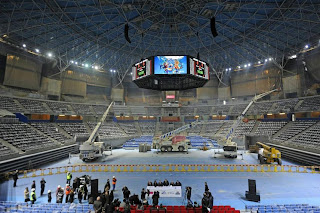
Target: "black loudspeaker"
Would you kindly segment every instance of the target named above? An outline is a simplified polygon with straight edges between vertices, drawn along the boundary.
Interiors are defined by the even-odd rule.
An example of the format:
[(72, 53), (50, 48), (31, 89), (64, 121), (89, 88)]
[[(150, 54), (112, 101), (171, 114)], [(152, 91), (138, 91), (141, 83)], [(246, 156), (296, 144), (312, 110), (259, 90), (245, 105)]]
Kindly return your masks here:
[(92, 179), (91, 182), (91, 195), (94, 199), (95, 201), (98, 196), (99, 195), (98, 190), (98, 179)]
[(248, 181), (249, 191), (246, 191), (245, 195), (247, 200), (256, 202), (260, 202), (260, 194), (257, 194), (256, 191), (256, 181), (254, 180), (248, 179)]
[(211, 31), (211, 32), (213, 36), (214, 37), (218, 36), (218, 34), (216, 28), (215, 17), (212, 17), (210, 21)]
[(201, 60), (200, 59), (200, 56), (198, 51), (197, 55), (197, 59)]
[(125, 36), (125, 40), (126, 39), (128, 43), (131, 43), (131, 41), (129, 37), (129, 25), (127, 24), (125, 24), (124, 32)]

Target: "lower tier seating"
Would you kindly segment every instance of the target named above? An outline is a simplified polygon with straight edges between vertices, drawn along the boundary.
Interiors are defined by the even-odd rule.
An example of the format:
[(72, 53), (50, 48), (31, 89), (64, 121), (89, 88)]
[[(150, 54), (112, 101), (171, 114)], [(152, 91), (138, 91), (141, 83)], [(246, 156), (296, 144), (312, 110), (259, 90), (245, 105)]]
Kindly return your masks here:
[(307, 204), (292, 204), (286, 205), (254, 205), (246, 206), (246, 210), (251, 211), (249, 212), (266, 213), (272, 212), (283, 213), (287, 212), (306, 213), (320, 213), (320, 207), (318, 206), (310, 206)]
[(82, 123), (58, 123), (58, 125), (70, 135), (72, 136), (79, 135), (83, 135), (90, 134), (87, 131), (87, 130), (84, 124)]
[(59, 130), (54, 124), (50, 123), (46, 123), (40, 122), (42, 123), (31, 123), (30, 125), (44, 133), (50, 137), (56, 140), (61, 143), (65, 143), (64, 142), (69, 139), (62, 134), (64, 133), (59, 132)]
[(128, 149), (133, 149), (138, 148), (141, 143), (151, 144), (149, 145), (151, 145), (153, 140), (153, 136), (141, 136), (140, 138), (136, 138), (128, 140), (123, 146), (123, 148)]

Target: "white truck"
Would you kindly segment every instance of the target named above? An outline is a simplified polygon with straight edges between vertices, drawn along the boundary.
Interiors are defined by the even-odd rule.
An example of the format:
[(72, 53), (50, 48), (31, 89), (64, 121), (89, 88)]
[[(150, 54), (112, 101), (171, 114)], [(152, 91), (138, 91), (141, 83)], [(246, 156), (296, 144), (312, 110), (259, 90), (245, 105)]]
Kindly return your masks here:
[(188, 151), (188, 150), (191, 146), (190, 140), (187, 140), (185, 136), (175, 136), (173, 137), (168, 139), (160, 140), (155, 140), (154, 143), (155, 148), (161, 151), (162, 152), (179, 152)]

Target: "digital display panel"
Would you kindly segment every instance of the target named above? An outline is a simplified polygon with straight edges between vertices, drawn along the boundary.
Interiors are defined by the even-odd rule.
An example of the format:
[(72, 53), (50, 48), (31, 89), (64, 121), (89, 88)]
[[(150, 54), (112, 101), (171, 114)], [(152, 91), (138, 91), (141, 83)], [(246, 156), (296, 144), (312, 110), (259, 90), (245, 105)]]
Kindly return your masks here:
[(200, 76), (205, 77), (205, 64), (199, 61), (195, 61), (195, 74)]
[(190, 58), (190, 74), (199, 77), (210, 80), (209, 79), (209, 67), (205, 62), (201, 61), (198, 59), (194, 58)]
[(146, 61), (142, 61), (144, 62), (141, 62), (137, 64), (136, 65), (136, 78), (138, 78), (142, 77), (146, 75)]
[(187, 74), (187, 66), (188, 68), (187, 61), (187, 56), (155, 56), (154, 59), (154, 74)]

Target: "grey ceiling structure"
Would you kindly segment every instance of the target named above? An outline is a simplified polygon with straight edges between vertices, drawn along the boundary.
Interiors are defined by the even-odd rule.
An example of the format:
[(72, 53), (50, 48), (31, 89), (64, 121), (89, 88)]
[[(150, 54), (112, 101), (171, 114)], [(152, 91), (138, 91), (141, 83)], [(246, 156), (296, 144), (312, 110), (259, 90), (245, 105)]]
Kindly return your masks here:
[[(26, 44), (28, 48), (33, 49), (37, 48), (43, 53), (51, 51), (57, 57), (67, 64), (72, 60), (82, 64), (98, 65), (106, 70), (113, 69), (123, 72), (129, 70), (130, 66), (141, 59), (152, 55), (181, 54), (196, 56), (199, 51), (201, 59), (209, 62), (211, 66), (217, 70), (223, 70), (247, 63), (254, 63), (267, 57), (279, 58), (299, 50), (307, 43), (319, 39), (320, 27), (320, 0), (144, 0), (18, 0), (2, 0), (0, 7), (0, 36), (18, 45)], [(211, 33), (210, 26), (211, 17), (216, 17), (216, 28), (219, 35), (214, 38)], [(124, 28), (127, 23), (129, 27), (129, 36), (131, 43), (127, 42), (124, 35)]]

